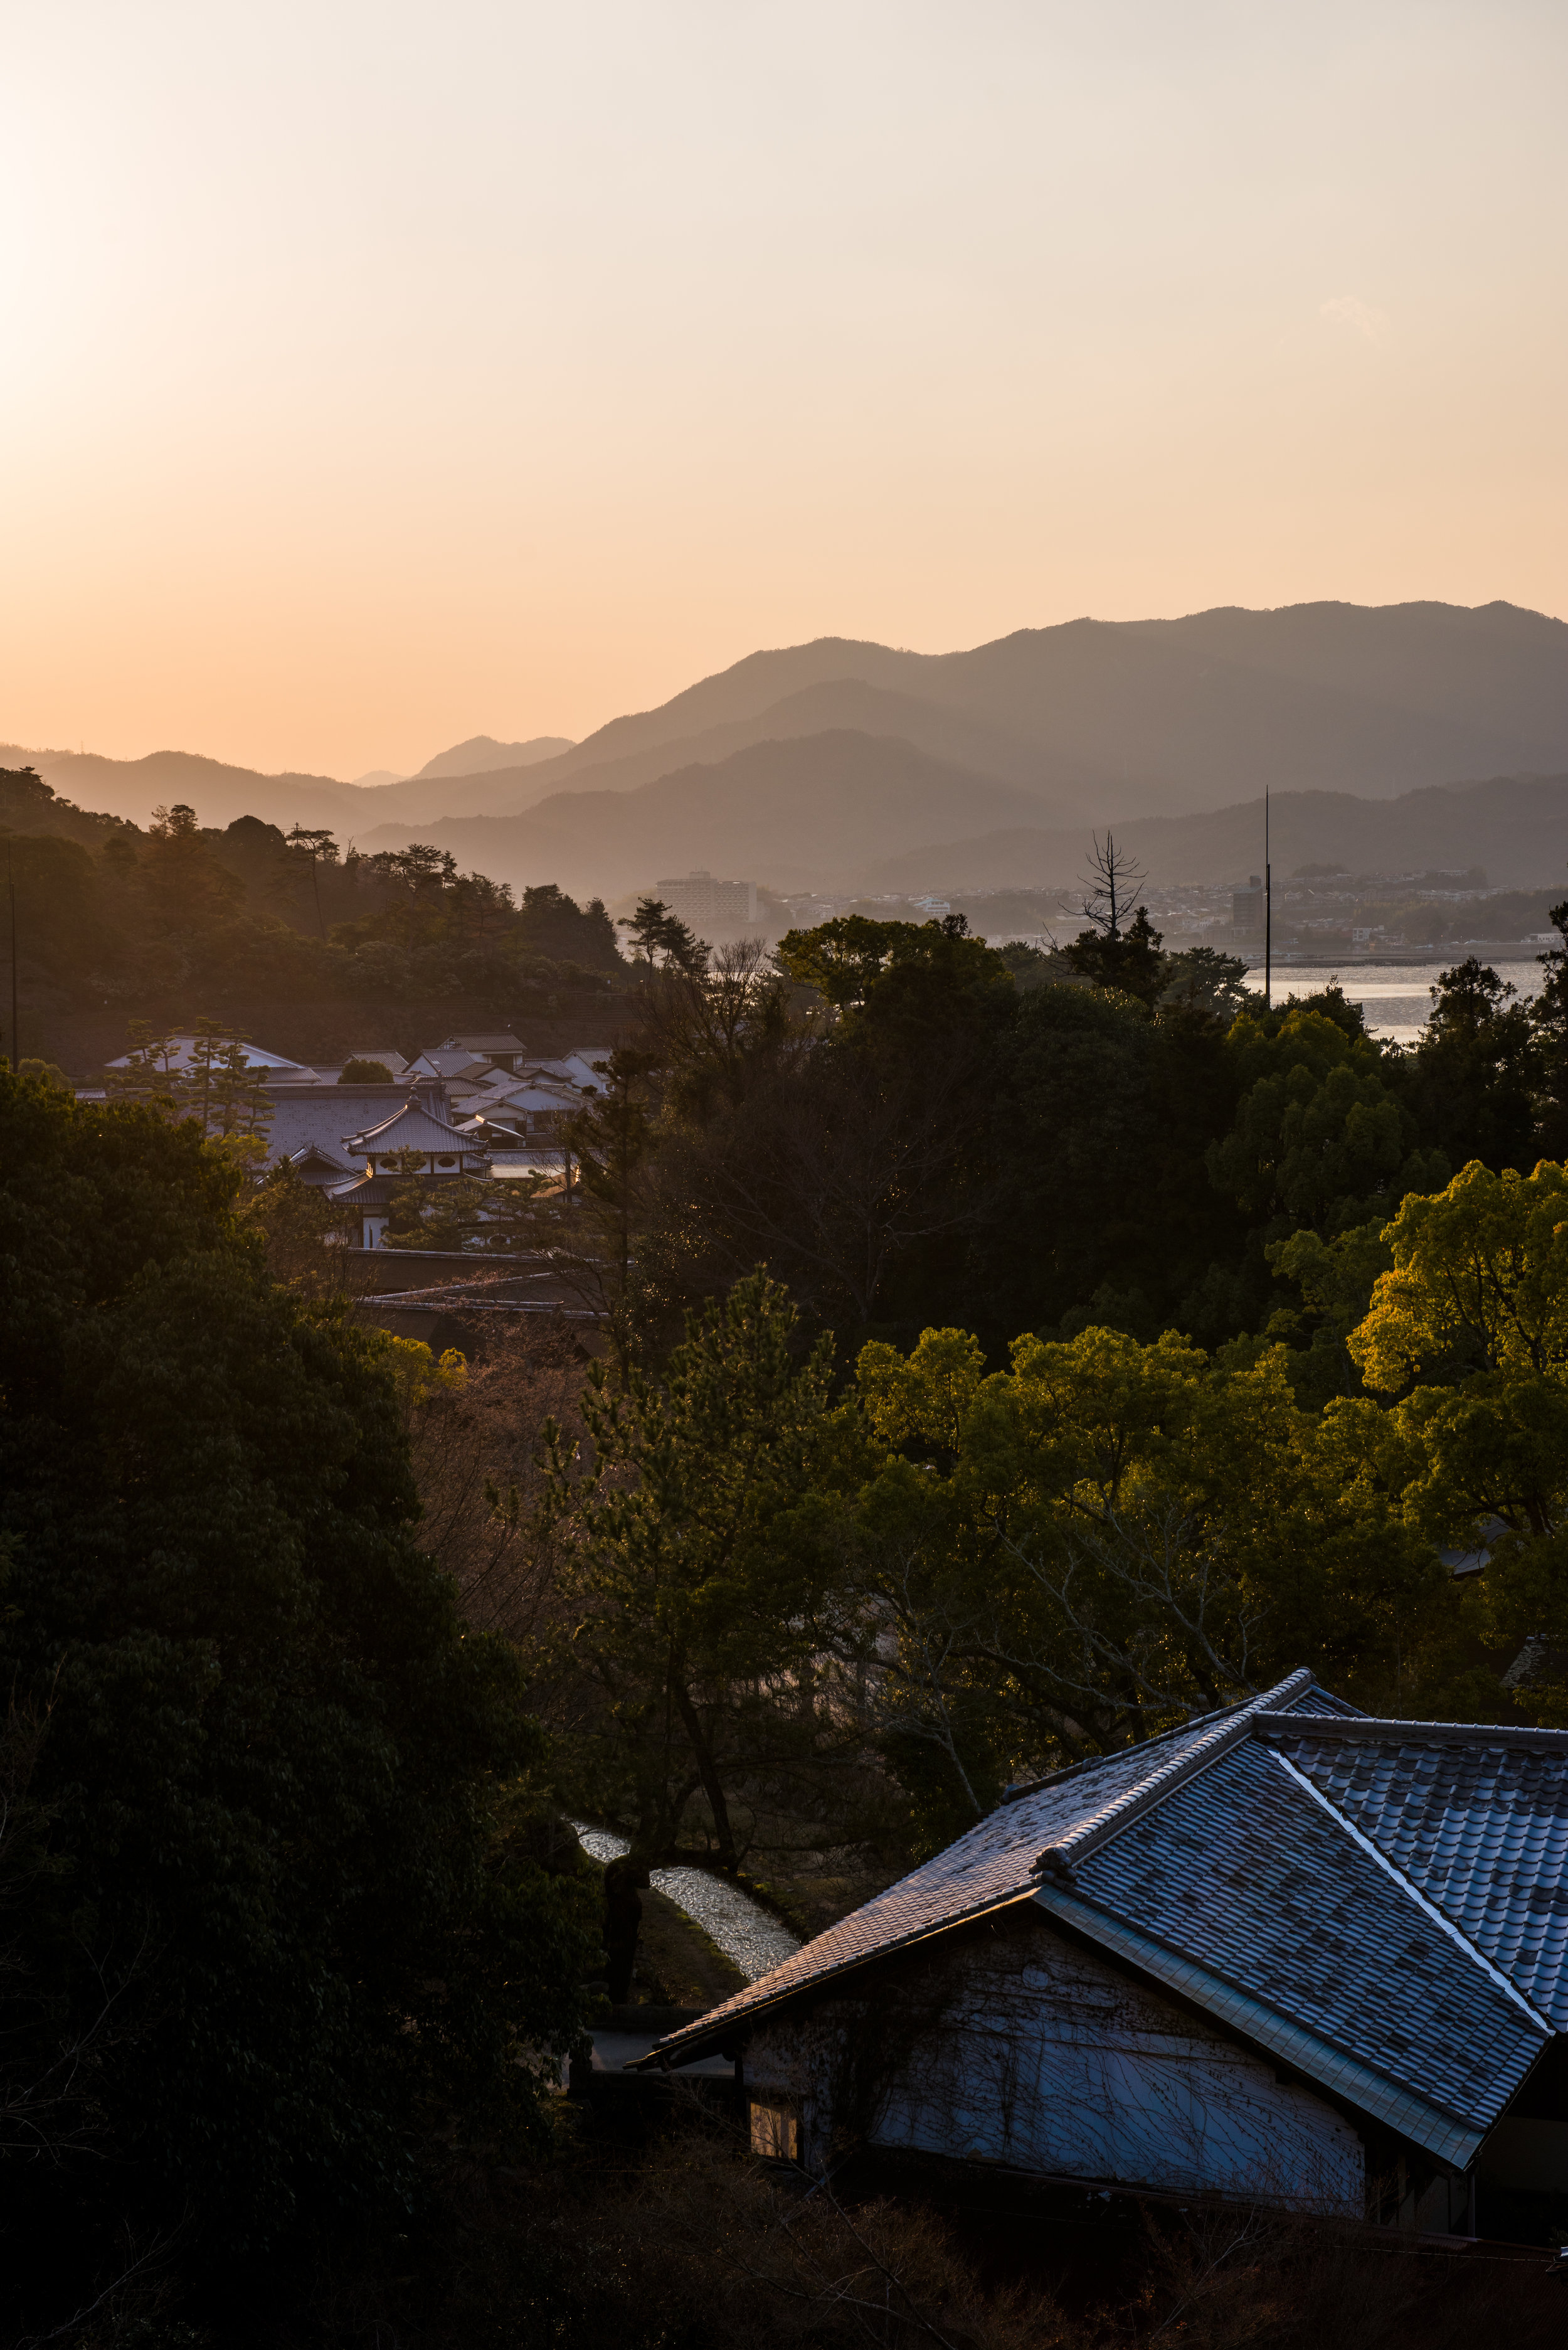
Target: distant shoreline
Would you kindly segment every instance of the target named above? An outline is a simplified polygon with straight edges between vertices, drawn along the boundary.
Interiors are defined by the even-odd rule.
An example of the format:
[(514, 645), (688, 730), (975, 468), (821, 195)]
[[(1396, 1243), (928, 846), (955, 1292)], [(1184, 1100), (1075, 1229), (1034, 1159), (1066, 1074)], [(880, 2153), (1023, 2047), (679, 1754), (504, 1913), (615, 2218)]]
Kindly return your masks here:
[[(1373, 967), (1397, 968), (1427, 967), (1436, 962), (1459, 962), (1473, 955), (1485, 959), (1532, 962), (1548, 950), (1531, 941), (1462, 941), (1394, 953), (1380, 953), (1354, 949), (1334, 956), (1310, 956), (1290, 951), (1279, 953), (1272, 958), (1273, 970), (1334, 970)], [(1248, 972), (1264, 970), (1263, 959), (1260, 956), (1247, 962)]]

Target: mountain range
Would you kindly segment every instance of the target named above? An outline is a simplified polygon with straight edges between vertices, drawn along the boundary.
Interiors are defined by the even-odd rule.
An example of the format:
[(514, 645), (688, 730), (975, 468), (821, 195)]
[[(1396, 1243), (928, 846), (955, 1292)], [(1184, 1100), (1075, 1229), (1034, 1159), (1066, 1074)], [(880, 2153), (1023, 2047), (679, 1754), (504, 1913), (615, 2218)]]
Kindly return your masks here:
[(1220, 879), (1259, 864), (1257, 803), (1265, 785), (1280, 796), (1279, 862), (1337, 857), (1365, 868), (1375, 837), (1396, 864), (1478, 861), (1523, 886), (1552, 878), (1562, 862), (1556, 810), (1568, 762), (1568, 625), (1500, 601), (1475, 608), (1427, 602), (1373, 608), (1326, 602), (1258, 611), (1226, 607), (1175, 619), (1028, 629), (966, 651), (930, 656), (836, 637), (753, 654), (650, 711), (616, 718), (577, 743), (471, 737), (405, 779), (363, 785), (304, 775), (265, 776), (184, 753), (158, 753), (138, 762), (0, 748), (0, 763), (33, 762), (56, 789), (82, 804), (144, 818), (156, 800), (186, 799), (208, 824), (249, 812), (280, 823), (326, 824), (366, 850), (428, 838), (496, 878), (613, 896), (697, 865), (780, 889), (970, 889), (1070, 879), (1092, 827), (1134, 829), (1152, 879)]

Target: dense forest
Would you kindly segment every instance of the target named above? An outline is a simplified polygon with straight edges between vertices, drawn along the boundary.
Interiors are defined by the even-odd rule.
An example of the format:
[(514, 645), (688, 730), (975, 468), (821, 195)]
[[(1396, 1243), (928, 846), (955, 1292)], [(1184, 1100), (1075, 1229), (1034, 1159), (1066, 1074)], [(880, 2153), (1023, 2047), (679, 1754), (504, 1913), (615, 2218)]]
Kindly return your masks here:
[[(916, 925), (855, 917), (714, 954), (652, 900), (632, 924), (607, 1092), (574, 1119), (576, 1188), (522, 1200), (510, 1234), (579, 1283), (596, 1323), (500, 1325), (468, 1361), (387, 1336), (346, 1298), (328, 1235), (286, 1173), (257, 1180), (173, 1106), (78, 1103), (49, 1078), (0, 1076), (0, 1666), (8, 1695), (0, 1827), (0, 2085), (14, 2336), (109, 2343), (682, 2344), (1130, 2345), (1178, 2328), (1188, 2344), (1459, 2341), (1492, 2326), (1544, 2342), (1550, 2315), (1494, 2275), (1450, 2293), (1298, 2228), (1247, 2239), (1244, 2262), (1176, 2220), (1149, 2222), (1111, 2290), (987, 2263), (929, 2214), (791, 2199), (734, 2150), (711, 2108), (639, 2139), (554, 2094), (605, 1981), (603, 1881), (565, 1824), (587, 1816), (621, 1830), (635, 1866), (681, 1856), (740, 1877), (809, 1932), (982, 1816), (1008, 1783), (1144, 1737), (1306, 1664), (1355, 1701), (1397, 1716), (1568, 1723), (1568, 904), (1534, 1003), (1471, 962), (1445, 974), (1418, 1047), (1382, 1045), (1336, 989), (1263, 1007), (1221, 955), (1169, 956), (1144, 912), (1092, 903), (1084, 933), (1057, 957), (985, 946), (956, 918)], [(266, 885), (176, 810), (151, 831), (28, 837), (85, 955), (179, 957), (193, 1023), (227, 932), (318, 972), (372, 953), (528, 956), (580, 938), (582, 971), (608, 975), (608, 920), (541, 890), (516, 906), (472, 877), (265, 843), (254, 873), (289, 877), (286, 911), (255, 911)], [(638, 1980), (652, 2001), (687, 1990), (655, 1950)], [(452, 1209), (410, 1185), (404, 1235)]]
[(188, 806), (157, 810), (147, 827), (72, 807), (28, 770), (0, 771), (0, 832), (14, 880), (24, 1053), (81, 1064), (66, 1044), (71, 1014), (109, 1010), (116, 1035), (132, 1015), (178, 1022), (187, 1006), (252, 1029), (258, 1009), (339, 1003), (351, 1014), (402, 1031), (405, 1005), (451, 999), (494, 1006), (497, 1017), (545, 1014), (565, 1003), (588, 1007), (615, 988), (624, 971), (612, 923), (598, 900), (583, 908), (549, 883), (514, 894), (480, 874), (460, 875), (451, 856), (422, 847), (361, 857), (325, 830), (281, 829), (247, 816), (219, 830), (202, 828)]

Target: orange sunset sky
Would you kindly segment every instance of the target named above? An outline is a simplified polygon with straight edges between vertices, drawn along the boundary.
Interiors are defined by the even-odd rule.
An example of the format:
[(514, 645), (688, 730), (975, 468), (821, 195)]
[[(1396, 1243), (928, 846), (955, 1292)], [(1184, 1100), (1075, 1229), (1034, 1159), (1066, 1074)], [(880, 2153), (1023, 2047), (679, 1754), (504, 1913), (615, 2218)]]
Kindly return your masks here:
[(1181, 2), (580, 0), (580, 5), (124, 0), (9, 5), (3, 24), (0, 738), (134, 756), (161, 746), (337, 775), (411, 767), (468, 733), (578, 735), (762, 646), (840, 632), (935, 651), (1077, 615), (1130, 619), (1227, 603), (1499, 598), (1566, 614), (1563, 121), (1568, 10), (1545, 4)]

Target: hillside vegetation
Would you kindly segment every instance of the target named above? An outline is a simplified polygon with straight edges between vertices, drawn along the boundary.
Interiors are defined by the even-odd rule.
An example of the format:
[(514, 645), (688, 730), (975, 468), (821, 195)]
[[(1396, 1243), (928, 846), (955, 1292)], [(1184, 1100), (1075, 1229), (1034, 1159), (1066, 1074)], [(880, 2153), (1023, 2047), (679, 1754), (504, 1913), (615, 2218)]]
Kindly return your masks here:
[(81, 1061), (71, 1020), (94, 1014), (119, 1051), (130, 1017), (186, 1021), (202, 1013), (250, 1028), (258, 1006), (341, 1004), (372, 1025), (402, 1030), (401, 1006), (444, 998), (493, 1006), (501, 1019), (603, 1000), (626, 974), (603, 904), (581, 907), (551, 884), (514, 893), (429, 846), (369, 856), (342, 855), (325, 830), (289, 837), (248, 815), (222, 829), (200, 827), (188, 806), (158, 811), (147, 828), (64, 803), (32, 771), (0, 771), (0, 830), (14, 877), (24, 1049), (51, 1060)]

